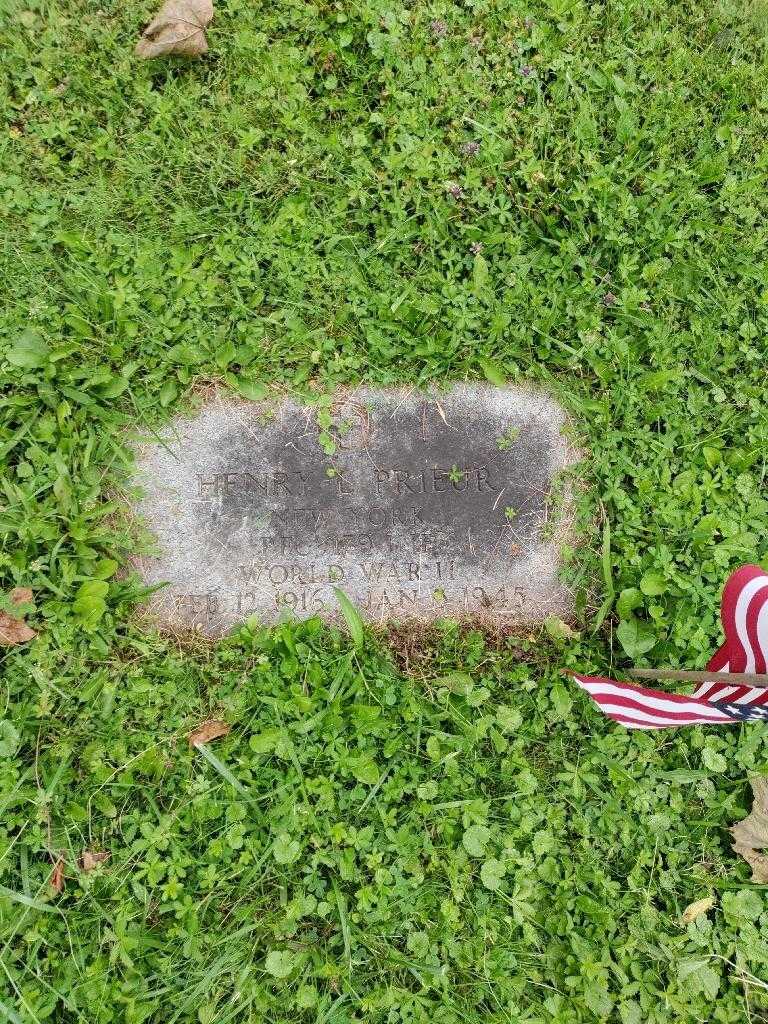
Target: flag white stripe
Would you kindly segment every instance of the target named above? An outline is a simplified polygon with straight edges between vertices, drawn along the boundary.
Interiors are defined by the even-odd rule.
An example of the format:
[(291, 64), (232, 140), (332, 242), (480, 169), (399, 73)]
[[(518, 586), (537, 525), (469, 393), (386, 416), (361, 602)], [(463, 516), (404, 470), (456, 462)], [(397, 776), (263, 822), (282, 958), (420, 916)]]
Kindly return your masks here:
[[(761, 697), (765, 695), (765, 689), (758, 687), (750, 687), (744, 694), (732, 701), (735, 704), (748, 706), (759, 701)], [(718, 694), (716, 698), (717, 701), (728, 699)]]
[(766, 602), (760, 610), (757, 621), (757, 644), (765, 660), (768, 661), (768, 602)]
[[(731, 695), (739, 690), (739, 686), (729, 685), (721, 686), (717, 691), (716, 699), (719, 701), (727, 700)], [(715, 698), (711, 697), (708, 699), (711, 700)]]
[[(731, 672), (768, 672), (768, 573), (753, 565), (746, 565), (737, 570), (730, 576), (723, 594), (721, 616), (725, 639), (722, 647), (712, 660), (719, 665), (726, 656), (729, 661), (720, 669), (706, 671), (708, 678), (696, 686), (690, 697), (654, 690), (620, 681), (573, 675), (579, 686), (588, 693), (606, 715), (630, 729), (646, 729), (672, 727), (693, 724), (733, 724), (742, 713), (747, 721), (768, 720), (768, 687), (752, 686), (734, 681)], [(754, 636), (747, 630), (751, 622)]]
[[(642, 722), (649, 722), (656, 726), (663, 725), (696, 725), (695, 721), (686, 722), (676, 718), (670, 718), (662, 712), (640, 711), (636, 708), (626, 708), (622, 705), (614, 705), (605, 700), (599, 700), (600, 710), (604, 711), (606, 715), (625, 715), (629, 718), (634, 718)], [(700, 720), (701, 724), (705, 725), (710, 722), (721, 725), (726, 722), (733, 722), (734, 720), (726, 715), (720, 715), (716, 718), (712, 718), (708, 715), (701, 715), (699, 711), (690, 713), (690, 718)], [(623, 722), (622, 725), (629, 725), (629, 722)]]
[(760, 703), (761, 701), (765, 701), (766, 693), (766, 689), (755, 687), (734, 703), (742, 704), (747, 706)]
[[(694, 690), (692, 697), (710, 702), (726, 700), (729, 693), (733, 693), (736, 688), (728, 685), (725, 681), (719, 683), (715, 678), (711, 681), (704, 681)], [(740, 705), (750, 706), (766, 699), (766, 689), (761, 687), (751, 687), (747, 692), (733, 702)], [(713, 673), (714, 677), (721, 673), (729, 673), (730, 667), (728, 663), (717, 673)], [(766, 614), (768, 619), (768, 602), (760, 615)]]
[(693, 692), (692, 697), (695, 699), (701, 699), (711, 701), (718, 692), (722, 688), (723, 684), (709, 682), (705, 682)]
[(748, 637), (746, 624), (749, 607), (755, 595), (768, 585), (768, 578), (764, 576), (759, 576), (746, 583), (740, 593), (737, 602), (735, 612), (735, 623), (738, 636), (746, 653), (746, 665), (743, 671), (750, 672), (755, 672), (755, 659), (754, 652)]
[(727, 673), (731, 670), (728, 662), (719, 672), (713, 672), (713, 681), (703, 681), (692, 693), (692, 697), (695, 698), (711, 700), (711, 695), (719, 690), (724, 684), (715, 680), (719, 673)]
[[(677, 702), (658, 697), (650, 697), (628, 688), (623, 688), (612, 684), (589, 680), (583, 680), (576, 676), (580, 685), (592, 695), (597, 693), (631, 698), (641, 703), (647, 707), (662, 712), (676, 712), (702, 715), (715, 721), (724, 721), (731, 720), (715, 708), (710, 708), (694, 701)], [(634, 715), (634, 709), (625, 709), (624, 713)]]

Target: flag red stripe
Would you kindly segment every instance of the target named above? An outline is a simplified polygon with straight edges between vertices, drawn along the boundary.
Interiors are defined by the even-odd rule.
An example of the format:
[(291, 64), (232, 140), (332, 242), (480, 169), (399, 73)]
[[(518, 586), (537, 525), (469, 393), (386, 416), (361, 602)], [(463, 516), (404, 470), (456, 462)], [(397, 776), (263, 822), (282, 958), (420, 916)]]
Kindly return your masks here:
[(682, 695), (651, 690), (645, 687), (636, 687), (609, 678), (583, 676), (573, 673), (574, 679), (590, 696), (605, 715), (629, 728), (666, 728), (697, 724), (719, 724), (734, 723), (735, 717), (707, 702)]
[(696, 699), (712, 700), (712, 695), (722, 690), (724, 684), (719, 682), (710, 681), (700, 683), (693, 692), (692, 697)]
[[(733, 720), (729, 716), (723, 713), (713, 713), (716, 709), (706, 702), (702, 702), (702, 712), (661, 710), (633, 698), (603, 692), (587, 691), (592, 698), (599, 704), (604, 703), (623, 707), (629, 710), (637, 710), (652, 714), (658, 718), (667, 720), (671, 723), (678, 722), (682, 724), (692, 721), (724, 722)], [(695, 702), (692, 698), (688, 698), (688, 702)], [(664, 694), (665, 698), (670, 695)]]
[(666, 727), (663, 723), (655, 723), (643, 722), (626, 715), (615, 713), (608, 713), (607, 716), (613, 720), (630, 728), (651, 729), (661, 729)]
[(754, 664), (753, 671), (760, 673), (765, 673), (765, 659), (762, 652), (758, 633), (758, 619), (768, 597), (768, 588), (764, 588), (752, 598), (747, 611), (746, 620), (747, 637), (751, 648), (751, 653)]
[(721, 608), (721, 617), (729, 652), (729, 665), (732, 672), (748, 671), (747, 666), (749, 653), (744, 647), (738, 630), (737, 615), (739, 601), (744, 591), (753, 581), (766, 577), (766, 573), (761, 567), (754, 565), (746, 565), (735, 571), (726, 582), (723, 593)]
[(724, 586), (721, 602), (721, 619), (728, 647), (729, 657), (729, 667), (731, 671), (745, 671), (746, 654), (739, 638), (736, 623), (736, 610), (739, 596), (746, 585), (750, 582), (755, 566), (743, 566), (731, 575)]
[(638, 694), (654, 699), (662, 698), (672, 703), (680, 703), (689, 704), (697, 699), (689, 695), (671, 693), (655, 690), (639, 685), (630, 684), (605, 677), (593, 677), (572, 673), (577, 680), (583, 680), (592, 683), (602, 683), (622, 689), (631, 694)]
[(768, 701), (768, 688), (760, 688), (754, 687), (752, 693), (739, 702), (751, 706), (760, 706), (766, 704)]
[(707, 717), (691, 714), (682, 720), (678, 718), (670, 719), (663, 715), (659, 716), (650, 711), (644, 713), (637, 711), (630, 713), (622, 711), (611, 705), (598, 704), (599, 708), (606, 716), (618, 721), (632, 722), (638, 725), (648, 726), (654, 728), (669, 728), (700, 724), (719, 725), (734, 722), (734, 718)]
[(706, 668), (715, 672), (719, 672), (725, 669), (729, 664), (728, 644), (724, 643), (713, 656), (708, 663)]
[[(743, 671), (753, 667), (755, 671), (765, 672), (768, 661), (766, 654), (766, 637), (760, 637), (761, 613), (768, 600), (768, 587), (764, 586), (754, 590), (754, 581), (768, 581), (768, 574), (758, 566), (748, 565), (736, 570), (727, 581), (723, 591), (721, 606), (721, 614), (726, 640), (710, 660), (707, 667), (715, 672)], [(694, 691), (693, 696), (711, 702), (726, 701), (752, 706), (761, 706), (768, 703), (768, 689), (744, 686), (736, 689), (725, 679), (716, 679), (700, 684)], [(754, 591), (738, 615), (739, 599), (748, 585)], [(745, 649), (737, 624), (739, 619), (749, 650)]]
[(768, 673), (768, 572), (755, 565), (745, 565), (733, 572), (724, 586), (721, 602), (721, 619), (726, 640), (708, 662), (707, 669), (713, 676), (697, 686), (692, 695), (668, 693), (603, 677), (580, 676), (573, 673), (575, 679), (607, 716), (629, 728), (661, 728), (692, 724), (721, 724), (760, 719), (768, 705), (768, 688), (732, 683), (729, 679), (729, 673), (744, 672)]

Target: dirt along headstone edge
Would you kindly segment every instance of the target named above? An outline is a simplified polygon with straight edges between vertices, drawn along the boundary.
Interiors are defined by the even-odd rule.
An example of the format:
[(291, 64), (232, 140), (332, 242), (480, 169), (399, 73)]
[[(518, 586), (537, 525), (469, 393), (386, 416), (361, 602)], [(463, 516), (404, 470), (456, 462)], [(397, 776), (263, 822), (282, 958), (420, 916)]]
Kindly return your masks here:
[(580, 459), (564, 409), (553, 397), (538, 388), (470, 383), (439, 390), (361, 387), (336, 393), (324, 404), (303, 405), (283, 395), (252, 402), (217, 388), (207, 393), (194, 411), (177, 414), (157, 438), (137, 440), (134, 482), (142, 493), (128, 508), (156, 538), (154, 551), (134, 555), (130, 564), (153, 591), (143, 613), (161, 629), (218, 637), (252, 616), (266, 625), (292, 615), (341, 621), (335, 588), (343, 590), (367, 621), (424, 624), (447, 616), (505, 633), (572, 612), (573, 597), (559, 578), (561, 545), (572, 542), (573, 516), (569, 471)]

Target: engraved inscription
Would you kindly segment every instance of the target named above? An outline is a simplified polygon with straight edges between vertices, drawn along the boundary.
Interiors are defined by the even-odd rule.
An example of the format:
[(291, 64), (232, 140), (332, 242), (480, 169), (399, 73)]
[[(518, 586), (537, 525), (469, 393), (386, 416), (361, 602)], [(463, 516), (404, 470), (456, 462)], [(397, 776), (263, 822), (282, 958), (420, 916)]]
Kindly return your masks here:
[(157, 537), (158, 553), (137, 559), (137, 567), (148, 584), (165, 584), (152, 595), (149, 609), (162, 622), (218, 635), (252, 615), (271, 623), (286, 615), (336, 617), (335, 587), (340, 587), (370, 620), (468, 616), (506, 626), (568, 612), (570, 596), (558, 579), (558, 542), (568, 528), (561, 488), (557, 517), (551, 489), (558, 474), (575, 458), (563, 434), (564, 413), (551, 399), (532, 391), (465, 384), (435, 396), (408, 391), (363, 389), (341, 397), (331, 406), (335, 452), (319, 444), (316, 411), (285, 400), (268, 405), (215, 396), (193, 418), (176, 420), (162, 443), (148, 442), (138, 453), (137, 478), (145, 493), (137, 508)]

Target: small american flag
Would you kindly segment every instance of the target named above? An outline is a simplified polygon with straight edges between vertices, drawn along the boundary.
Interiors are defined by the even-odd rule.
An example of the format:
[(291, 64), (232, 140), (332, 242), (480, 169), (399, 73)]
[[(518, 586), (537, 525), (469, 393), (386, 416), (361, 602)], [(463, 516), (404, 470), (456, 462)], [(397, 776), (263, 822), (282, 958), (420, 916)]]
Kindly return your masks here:
[(573, 674), (576, 681), (592, 698), (607, 716), (631, 729), (656, 729), (695, 724), (720, 724), (768, 720), (768, 688), (731, 683), (716, 676), (725, 673), (766, 673), (768, 669), (768, 573), (758, 566), (746, 565), (735, 571), (726, 582), (722, 598), (721, 613), (725, 642), (706, 666), (713, 674), (713, 679), (700, 683), (691, 695), (672, 694), (605, 678)]

